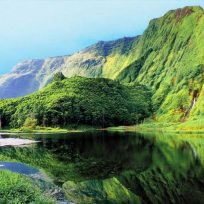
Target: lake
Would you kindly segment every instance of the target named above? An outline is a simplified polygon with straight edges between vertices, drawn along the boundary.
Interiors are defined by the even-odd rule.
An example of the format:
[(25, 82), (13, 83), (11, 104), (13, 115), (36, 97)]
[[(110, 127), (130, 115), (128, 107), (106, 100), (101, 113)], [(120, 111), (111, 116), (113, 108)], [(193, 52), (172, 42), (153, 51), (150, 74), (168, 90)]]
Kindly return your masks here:
[[(4, 147), (0, 148), (0, 169), (7, 169), (19, 173), (27, 175), (39, 172), (46, 174), (48, 178), (52, 180), (54, 184), (62, 188), (68, 200), (77, 203), (181, 203), (204, 203), (204, 135), (169, 134), (155, 133), (143, 134), (127, 132), (116, 132), (97, 131), (93, 132), (60, 134), (42, 134), (28, 135), (25, 137), (40, 141), (39, 143), (24, 147)], [(7, 135), (0, 135), (3, 137), (10, 137)], [(15, 137), (20, 137), (16, 134)]]

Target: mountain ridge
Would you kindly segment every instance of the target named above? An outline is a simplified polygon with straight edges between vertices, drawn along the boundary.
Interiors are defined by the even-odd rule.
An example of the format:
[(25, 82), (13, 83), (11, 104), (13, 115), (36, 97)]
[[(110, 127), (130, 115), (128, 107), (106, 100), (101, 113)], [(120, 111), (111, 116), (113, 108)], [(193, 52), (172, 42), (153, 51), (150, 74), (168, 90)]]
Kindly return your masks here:
[[(51, 57), (44, 59), (40, 59), (26, 60), (17, 64), (10, 73), (0, 76), (0, 98), (10, 98), (14, 97), (23, 96), (38, 90), (48, 84), (56, 72), (62, 72), (65, 76), (69, 77), (77, 75), (87, 77), (101, 77), (109, 74), (104, 73), (102, 69), (105, 63), (106, 65), (108, 60), (109, 55), (117, 54), (117, 49), (121, 50), (121, 53), (125, 52), (124, 48), (135, 41), (138, 37), (125, 37), (114, 41), (100, 41), (97, 43), (81, 50), (71, 55), (60, 56), (56, 57)], [(12, 90), (15, 85), (16, 90)]]
[[(203, 95), (204, 91), (203, 85), (204, 79), (204, 54), (203, 50), (204, 44), (203, 37), (204, 39), (204, 12), (202, 7), (185, 7), (181, 9), (172, 10), (168, 12), (162, 17), (151, 20), (148, 27), (140, 37), (124, 38), (114, 41), (107, 42), (101, 41), (78, 52), (68, 57), (62, 58), (61, 61), (49, 60), (43, 64), (37, 73), (31, 71), (27, 81), (23, 82), (24, 87), (28, 80), (29, 82), (27, 93), (31, 90), (29, 88), (35, 87), (34, 91), (46, 85), (52, 78), (53, 74), (59, 71), (63, 73), (66, 77), (69, 77), (77, 75), (85, 77), (91, 77), (95, 78), (100, 77), (116, 79), (124, 83), (136, 82), (146, 86), (152, 90), (153, 94), (153, 102), (157, 111), (157, 119), (160, 120), (180, 121), (186, 114), (190, 117), (200, 117), (204, 111)], [(194, 98), (195, 93), (197, 93), (196, 102), (189, 114), (187, 114)], [(1, 84), (2, 78), (0, 78), (0, 97), (1, 97), (2, 88)], [(30, 64), (30, 68), (35, 65)], [(15, 81), (11, 85), (15, 84)]]

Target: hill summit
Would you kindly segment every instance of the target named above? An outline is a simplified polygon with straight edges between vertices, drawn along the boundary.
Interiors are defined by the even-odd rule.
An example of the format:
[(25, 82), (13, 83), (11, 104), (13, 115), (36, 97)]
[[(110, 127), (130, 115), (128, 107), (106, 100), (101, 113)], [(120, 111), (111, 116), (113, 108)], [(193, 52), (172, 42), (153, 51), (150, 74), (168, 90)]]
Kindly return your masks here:
[(41, 126), (61, 126), (66, 127), (72, 125), (76, 126), (79, 125), (87, 125), (103, 127), (114, 125), (129, 124), (134, 124), (142, 121), (146, 117), (150, 116), (152, 111), (151, 100), (151, 93), (143, 86), (136, 84), (125, 86), (116, 81), (101, 78), (93, 79), (95, 78), (74, 77), (67, 79), (62, 78), (59, 74), (50, 84), (41, 90), (33, 94), (21, 98), (0, 100), (0, 109), (1, 123), (3, 127), (20, 127), (31, 122), (32, 121)]

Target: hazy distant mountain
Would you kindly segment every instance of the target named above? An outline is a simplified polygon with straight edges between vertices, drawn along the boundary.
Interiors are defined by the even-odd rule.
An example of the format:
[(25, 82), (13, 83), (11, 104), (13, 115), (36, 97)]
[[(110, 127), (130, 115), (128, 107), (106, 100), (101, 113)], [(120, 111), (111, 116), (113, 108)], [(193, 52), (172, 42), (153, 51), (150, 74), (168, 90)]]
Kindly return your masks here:
[(55, 57), (42, 60), (31, 60), (25, 61), (16, 65), (11, 72), (0, 77), (0, 98), (8, 98), (22, 96), (26, 95), (40, 89), (46, 85), (52, 78), (55, 73), (61, 71), (66, 77), (70, 77), (76, 75), (88, 77), (107, 77), (114, 78), (118, 72), (122, 69), (127, 66), (127, 56), (132, 49), (132, 48), (137, 41), (137, 37), (133, 38), (125, 38), (114, 41), (106, 42), (101, 41), (96, 44), (89, 47), (81, 51), (69, 56)]

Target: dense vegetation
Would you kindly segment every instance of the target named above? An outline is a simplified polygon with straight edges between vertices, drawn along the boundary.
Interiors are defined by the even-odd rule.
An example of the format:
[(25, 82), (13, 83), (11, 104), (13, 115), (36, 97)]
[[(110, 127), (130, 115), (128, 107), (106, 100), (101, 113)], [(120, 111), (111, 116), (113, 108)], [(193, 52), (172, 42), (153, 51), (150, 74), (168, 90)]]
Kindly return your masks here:
[(101, 78), (95, 79), (79, 77), (75, 77), (68, 79), (64, 79), (59, 73), (55, 78), (53, 82), (43, 89), (31, 95), (22, 98), (1, 100), (0, 103), (0, 111), (2, 126), (19, 127), (23, 126), (28, 127), (35, 128), (36, 125), (45, 126), (62, 126), (86, 124), (86, 125), (99, 126), (103, 127), (107, 126), (125, 124), (127, 125), (137, 123), (141, 121), (146, 117), (150, 116), (152, 110), (151, 101), (151, 94), (145, 87), (135, 84), (125, 86), (116, 81)]

